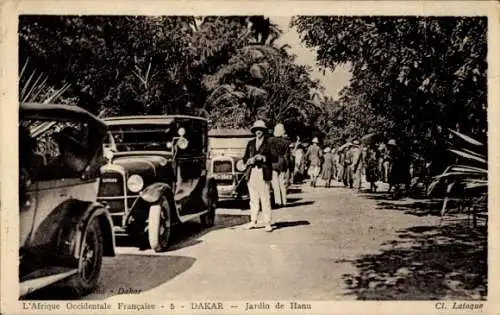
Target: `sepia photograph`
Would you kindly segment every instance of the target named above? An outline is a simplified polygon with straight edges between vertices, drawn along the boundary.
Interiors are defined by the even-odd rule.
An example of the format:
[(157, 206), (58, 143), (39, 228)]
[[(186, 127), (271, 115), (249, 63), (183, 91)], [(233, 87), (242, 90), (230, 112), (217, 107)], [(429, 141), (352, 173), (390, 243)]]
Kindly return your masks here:
[(363, 14), (252, 14), (163, 14), (21, 14), (17, 16), (17, 143), (18, 187), (2, 175), (2, 187), (10, 183), (19, 206), (18, 230), (17, 262), (18, 302), (23, 311), (148, 311), (223, 312), (275, 311), (311, 313), (315, 302), (350, 301), (432, 301), (428, 311), (484, 312), (489, 298), (489, 214), (489, 169), (491, 133), (489, 126), (489, 41), (491, 21), (487, 15)]

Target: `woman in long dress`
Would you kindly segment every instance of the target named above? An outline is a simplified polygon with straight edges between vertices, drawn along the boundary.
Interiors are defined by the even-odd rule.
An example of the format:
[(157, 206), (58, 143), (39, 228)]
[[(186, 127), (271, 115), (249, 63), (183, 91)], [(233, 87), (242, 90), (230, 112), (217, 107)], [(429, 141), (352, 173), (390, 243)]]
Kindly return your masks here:
[(370, 192), (375, 192), (377, 188), (376, 182), (379, 180), (379, 161), (377, 151), (375, 147), (371, 146), (370, 146), (367, 151), (366, 160), (366, 181), (370, 183)]
[(325, 182), (325, 187), (331, 187), (331, 180), (333, 179), (334, 167), (334, 157), (332, 153), (331, 152), (329, 146), (324, 149), (323, 161), (322, 172), (322, 178)]

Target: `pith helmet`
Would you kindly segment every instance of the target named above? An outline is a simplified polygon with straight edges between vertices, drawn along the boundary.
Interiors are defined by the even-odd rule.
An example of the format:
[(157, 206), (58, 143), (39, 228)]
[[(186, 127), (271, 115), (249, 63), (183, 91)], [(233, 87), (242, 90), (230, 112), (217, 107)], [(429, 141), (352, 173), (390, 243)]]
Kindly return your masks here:
[(283, 124), (280, 123), (276, 124), (276, 125), (274, 129), (274, 136), (276, 137), (280, 137), (285, 135), (285, 129)]
[(396, 141), (394, 139), (390, 139), (387, 144), (390, 145), (394, 145), (395, 146), (396, 145)]
[(264, 121), (262, 120), (257, 120), (250, 129), (252, 133), (255, 133), (255, 131), (260, 129), (261, 130), (265, 132), (267, 129), (267, 127)]
[(314, 137), (312, 141), (312, 143), (319, 143), (319, 141), (317, 137)]

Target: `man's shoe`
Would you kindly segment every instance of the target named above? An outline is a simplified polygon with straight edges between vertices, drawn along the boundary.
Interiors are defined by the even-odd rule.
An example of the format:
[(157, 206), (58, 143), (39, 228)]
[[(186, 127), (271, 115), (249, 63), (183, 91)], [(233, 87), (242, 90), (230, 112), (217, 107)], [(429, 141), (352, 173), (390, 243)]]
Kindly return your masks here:
[(265, 231), (268, 232), (272, 232), (273, 230), (272, 226), (270, 225), (266, 225), (265, 227)]
[(251, 222), (249, 223), (245, 226), (246, 231), (247, 230), (255, 229), (257, 226), (258, 225), (254, 222)]

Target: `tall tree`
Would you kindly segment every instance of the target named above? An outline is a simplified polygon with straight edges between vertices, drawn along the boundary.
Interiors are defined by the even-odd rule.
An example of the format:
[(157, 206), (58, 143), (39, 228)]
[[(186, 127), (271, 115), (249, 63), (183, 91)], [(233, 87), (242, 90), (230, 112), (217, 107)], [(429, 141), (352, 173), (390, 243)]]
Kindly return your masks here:
[[(292, 23), (299, 31), (303, 41), (307, 46), (316, 48), (318, 65), (332, 69), (341, 64), (350, 64), (353, 76), (350, 84), (344, 92), (343, 102), (383, 113), (386, 119), (394, 125), (393, 132), (400, 132), (399, 137), (415, 139), (417, 147), (428, 147), (433, 145), (436, 139), (445, 137), (442, 131), (448, 128), (457, 129), (465, 133), (484, 137), (486, 130), (486, 110), (487, 66), (486, 62), (487, 42), (487, 19), (482, 17), (294, 17)], [(361, 125), (369, 121), (359, 121)]]

